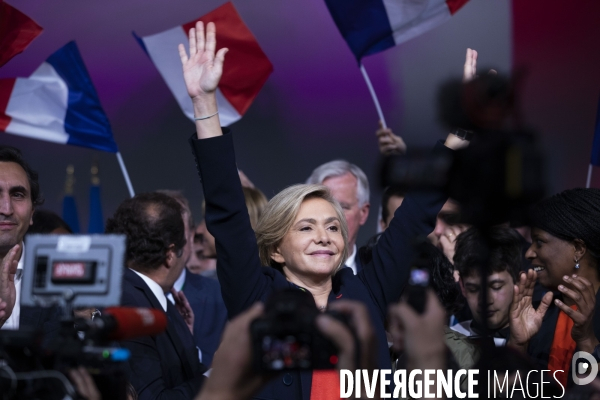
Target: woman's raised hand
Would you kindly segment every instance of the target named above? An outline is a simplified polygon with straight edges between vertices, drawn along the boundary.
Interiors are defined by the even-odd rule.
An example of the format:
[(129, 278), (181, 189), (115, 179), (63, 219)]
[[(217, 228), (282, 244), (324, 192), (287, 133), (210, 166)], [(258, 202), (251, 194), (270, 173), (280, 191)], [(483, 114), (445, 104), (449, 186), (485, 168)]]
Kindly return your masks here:
[(223, 69), (224, 57), (228, 50), (227, 48), (220, 49), (215, 56), (216, 44), (216, 31), (215, 24), (211, 22), (207, 24), (205, 33), (203, 22), (197, 21), (195, 28), (190, 28), (189, 35), (189, 58), (183, 44), (179, 44), (178, 49), (182, 64), (184, 79), (189, 96), (193, 99), (214, 93), (221, 77)]
[(510, 339), (508, 344), (518, 349), (525, 351), (532, 336), (536, 334), (541, 327), (543, 318), (550, 305), (553, 296), (552, 292), (546, 293), (537, 309), (533, 308), (532, 301), (533, 292), (538, 273), (531, 269), (525, 273), (521, 273), (518, 281), (514, 288), (513, 301), (511, 305), (509, 313), (510, 329)]
[(463, 70), (463, 82), (468, 82), (472, 80), (476, 77), (477, 63), (477, 58), (478, 54), (476, 50), (467, 48), (465, 62)]

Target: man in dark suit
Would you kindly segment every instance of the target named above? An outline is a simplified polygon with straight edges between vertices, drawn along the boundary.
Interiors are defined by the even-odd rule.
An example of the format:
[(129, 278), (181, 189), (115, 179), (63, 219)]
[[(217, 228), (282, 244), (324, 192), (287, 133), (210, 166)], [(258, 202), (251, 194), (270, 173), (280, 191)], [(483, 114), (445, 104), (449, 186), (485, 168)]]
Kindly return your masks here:
[[(190, 272), (194, 264), (200, 261), (194, 251), (194, 239), (195, 231), (194, 222), (188, 201), (181, 191), (169, 190), (158, 191), (168, 195), (178, 201), (183, 210), (182, 216), (187, 239), (183, 251), (183, 256), (186, 260), (186, 266), (174, 284), (174, 289), (184, 293), (194, 314), (193, 335), (197, 346), (201, 352), (201, 361), (205, 366), (210, 367), (214, 354), (220, 343), (221, 338), (227, 319), (227, 311), (221, 295), (221, 288), (217, 280)], [(168, 298), (173, 301), (173, 297), (169, 294)]]
[(154, 308), (165, 311), (168, 318), (167, 331), (155, 336), (147, 336), (123, 342), (123, 346), (130, 350), (131, 356), (129, 362), (130, 374), (129, 379), (141, 399), (190, 399), (198, 393), (204, 378), (202, 374), (207, 370), (199, 361), (199, 355), (189, 326), (166, 296), (181, 273), (187, 260), (184, 251), (186, 239), (181, 206), (177, 201), (162, 193), (146, 193), (124, 201), (119, 207), (112, 218), (107, 221), (106, 233), (118, 233), (127, 235), (126, 268), (124, 275), (122, 305), (126, 306)]
[(56, 308), (46, 309), (38, 307), (20, 307), (21, 283), (23, 264), (23, 238), (32, 222), (35, 207), (41, 205), (44, 200), (41, 194), (38, 179), (38, 175), (27, 163), (18, 149), (8, 146), (0, 146), (0, 325), (1, 329), (16, 330), (20, 328), (30, 328), (42, 330), (46, 344), (52, 336), (56, 335), (60, 326)]

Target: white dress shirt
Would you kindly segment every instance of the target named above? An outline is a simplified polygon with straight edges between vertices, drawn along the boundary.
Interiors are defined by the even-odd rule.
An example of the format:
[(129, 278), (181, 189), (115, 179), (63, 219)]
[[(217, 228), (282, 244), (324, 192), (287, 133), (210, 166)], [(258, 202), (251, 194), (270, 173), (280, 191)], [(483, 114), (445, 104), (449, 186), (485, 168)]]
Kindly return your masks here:
[(159, 302), (164, 312), (168, 311), (167, 310), (167, 299), (160, 285), (150, 278), (143, 274), (133, 269), (131, 270), (141, 277), (151, 290)]
[[(185, 282), (186, 274), (186, 268), (183, 268), (182, 272), (178, 278), (175, 282), (173, 286), (174, 289), (178, 292), (182, 290)], [(172, 304), (175, 304), (175, 300), (170, 292), (166, 294), (167, 299), (171, 301)]]
[(3, 325), (0, 329), (7, 330), (19, 330), (20, 314), (20, 302), (22, 274), (23, 270), (24, 256), (25, 251), (23, 243), (21, 244), (22, 248), (21, 256), (18, 265), (17, 270), (14, 281), (15, 285), (16, 294), (15, 299), (15, 304), (12, 312), (10, 316)]
[(357, 250), (357, 246), (355, 245), (354, 245), (352, 254), (348, 257), (345, 263), (346, 267), (351, 268), (355, 276), (357, 274), (356, 261)]

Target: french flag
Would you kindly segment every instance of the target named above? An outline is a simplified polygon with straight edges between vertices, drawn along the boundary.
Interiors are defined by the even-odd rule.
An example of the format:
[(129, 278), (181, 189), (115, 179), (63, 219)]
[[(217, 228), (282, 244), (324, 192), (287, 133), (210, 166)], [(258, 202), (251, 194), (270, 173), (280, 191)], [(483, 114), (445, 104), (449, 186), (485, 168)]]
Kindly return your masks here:
[(407, 41), (445, 22), (463, 6), (469, 0), (324, 0), (339, 30), (357, 59), (359, 60), (368, 55), (374, 54)]
[(197, 21), (212, 22), (216, 23), (217, 33), (216, 38), (219, 48), (227, 47), (229, 49), (224, 66), (223, 74), (216, 93), (221, 124), (227, 126), (239, 120), (245, 113), (273, 70), (272, 65), (262, 50), (251, 32), (244, 23), (231, 2), (228, 2), (209, 13), (193, 21), (153, 35), (141, 37), (134, 35), (155, 65), (186, 116), (193, 121), (194, 115), (192, 105), (184, 83), (180, 58), (178, 52), (178, 45), (183, 44), (187, 46), (189, 29), (195, 26)]
[(13, 78), (0, 80), (0, 130), (8, 133), (57, 143), (81, 146), (114, 153), (118, 151), (108, 119), (101, 106), (98, 96), (75, 43), (72, 41), (54, 53), (28, 78)]

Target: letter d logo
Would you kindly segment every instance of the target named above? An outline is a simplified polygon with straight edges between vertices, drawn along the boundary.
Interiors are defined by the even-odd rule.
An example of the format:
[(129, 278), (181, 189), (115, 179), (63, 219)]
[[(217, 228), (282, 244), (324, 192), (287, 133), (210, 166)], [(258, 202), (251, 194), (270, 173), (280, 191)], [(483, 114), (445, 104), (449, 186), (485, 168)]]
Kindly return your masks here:
[[(592, 382), (596, 378), (598, 371), (598, 365), (596, 359), (589, 353), (582, 351), (577, 351), (573, 356), (571, 366), (571, 373), (574, 383), (578, 385), (586, 385)], [(590, 372), (588, 376), (584, 378), (578, 378), (577, 375), (578, 373), (582, 374), (588, 372)], [(584, 363), (578, 363), (578, 361), (583, 358), (587, 361)]]

